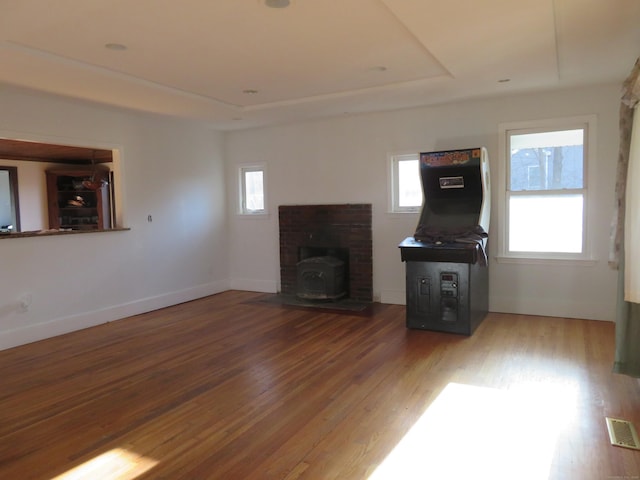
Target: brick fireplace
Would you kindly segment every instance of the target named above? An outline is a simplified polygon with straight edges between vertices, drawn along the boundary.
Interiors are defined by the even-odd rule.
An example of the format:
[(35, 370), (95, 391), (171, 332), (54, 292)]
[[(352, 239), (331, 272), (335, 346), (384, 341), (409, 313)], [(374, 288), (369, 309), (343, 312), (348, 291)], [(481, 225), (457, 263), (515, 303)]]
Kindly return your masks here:
[(373, 302), (372, 261), (372, 204), (333, 204), (331, 205), (287, 205), (279, 207), (281, 293), (285, 295), (296, 295), (297, 283), (298, 263), (313, 255), (330, 255), (345, 261), (347, 292), (348, 299), (365, 302)]

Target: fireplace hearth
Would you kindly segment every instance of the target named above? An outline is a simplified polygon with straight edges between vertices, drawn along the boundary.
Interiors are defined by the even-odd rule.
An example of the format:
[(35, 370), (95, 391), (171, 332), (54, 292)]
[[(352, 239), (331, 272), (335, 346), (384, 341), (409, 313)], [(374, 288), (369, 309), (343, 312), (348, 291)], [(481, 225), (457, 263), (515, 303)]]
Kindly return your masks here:
[(372, 204), (336, 204), (334, 205), (296, 205), (279, 207), (281, 294), (296, 296), (307, 299), (328, 300), (350, 299), (362, 302), (372, 302), (373, 297), (372, 274)]

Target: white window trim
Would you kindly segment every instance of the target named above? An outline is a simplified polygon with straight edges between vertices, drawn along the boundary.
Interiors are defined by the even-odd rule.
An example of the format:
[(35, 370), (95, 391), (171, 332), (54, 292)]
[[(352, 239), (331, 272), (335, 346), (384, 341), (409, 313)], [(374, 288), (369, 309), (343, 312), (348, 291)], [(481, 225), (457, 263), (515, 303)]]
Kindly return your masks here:
[(420, 151), (414, 151), (388, 154), (388, 213), (393, 214), (400, 214), (400, 215), (421, 213), (422, 205), (410, 207), (399, 207), (399, 184), (398, 161), (407, 160), (419, 160), (420, 156)]
[[(594, 178), (593, 173), (596, 163), (595, 157), (596, 153), (597, 119), (596, 115), (579, 116), (531, 121), (503, 123), (499, 124), (499, 187), (497, 192), (498, 200), (498, 217), (502, 220), (498, 224), (498, 254), (495, 259), (501, 263), (556, 264), (573, 264), (592, 265), (597, 262), (593, 255), (590, 231), (590, 216), (593, 210), (590, 179)], [(509, 171), (508, 164), (510, 156), (507, 150), (507, 132), (515, 130), (530, 132), (538, 130), (557, 129), (585, 128), (586, 136), (586, 141), (584, 145), (586, 167), (584, 171), (583, 188), (574, 190), (575, 193), (583, 193), (584, 197), (583, 220), (583, 252), (579, 253), (519, 252), (508, 252), (508, 235), (507, 182)], [(537, 191), (534, 193), (543, 195), (554, 191), (542, 193)]]
[[(260, 217), (268, 215), (267, 176), (267, 172), (266, 165), (262, 163), (254, 163), (252, 164), (243, 164), (238, 166), (238, 215), (249, 217)], [(263, 175), (263, 190), (264, 210), (247, 210), (245, 202), (245, 172), (262, 171)]]

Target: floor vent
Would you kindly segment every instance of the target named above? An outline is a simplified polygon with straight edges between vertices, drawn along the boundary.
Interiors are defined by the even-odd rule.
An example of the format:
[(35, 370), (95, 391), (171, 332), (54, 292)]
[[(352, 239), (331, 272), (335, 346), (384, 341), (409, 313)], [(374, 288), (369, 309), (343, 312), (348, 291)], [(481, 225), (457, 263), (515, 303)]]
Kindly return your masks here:
[(612, 445), (639, 450), (640, 450), (640, 443), (634, 427), (630, 422), (623, 420), (613, 418), (605, 417), (606, 419), (607, 427), (610, 439)]

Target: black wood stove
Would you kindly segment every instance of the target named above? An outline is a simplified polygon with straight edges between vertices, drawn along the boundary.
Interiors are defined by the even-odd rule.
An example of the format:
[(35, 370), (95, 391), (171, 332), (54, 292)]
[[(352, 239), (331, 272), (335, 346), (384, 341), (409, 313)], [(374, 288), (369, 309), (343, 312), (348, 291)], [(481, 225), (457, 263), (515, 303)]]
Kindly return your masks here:
[(406, 262), (406, 327), (411, 328), (440, 331), (471, 335), (484, 318), (488, 310), (488, 265), (486, 252), (490, 213), (489, 166), (485, 147), (460, 150), (420, 153), (420, 173), (424, 196), (424, 203), (419, 222), (413, 237), (408, 237), (399, 245), (402, 261)]

